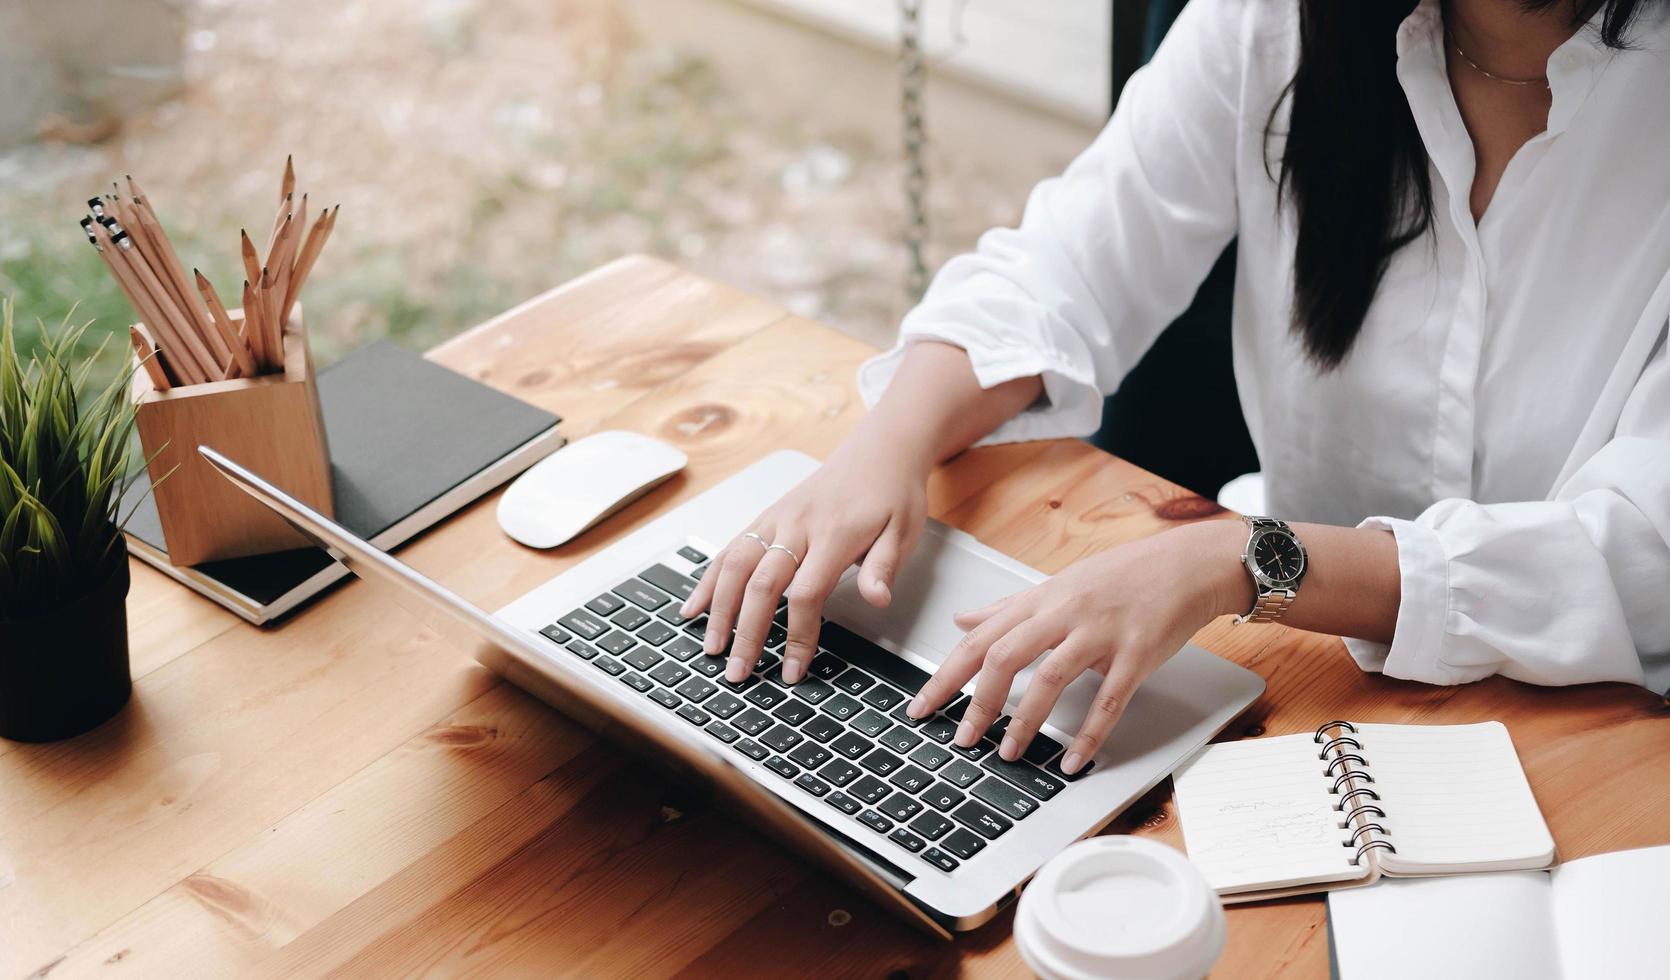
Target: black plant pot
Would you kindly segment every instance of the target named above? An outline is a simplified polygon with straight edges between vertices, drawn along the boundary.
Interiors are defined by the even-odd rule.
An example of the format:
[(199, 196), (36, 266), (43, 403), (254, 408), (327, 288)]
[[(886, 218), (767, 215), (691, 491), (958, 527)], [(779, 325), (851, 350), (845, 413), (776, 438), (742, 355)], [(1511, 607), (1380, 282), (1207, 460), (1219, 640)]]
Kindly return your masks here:
[(125, 545), (120, 539), (109, 577), (102, 585), (72, 602), (31, 618), (0, 621), (0, 738), (30, 742), (52, 741), (83, 733), (109, 719), (127, 703), (132, 692), (125, 601), (131, 583)]

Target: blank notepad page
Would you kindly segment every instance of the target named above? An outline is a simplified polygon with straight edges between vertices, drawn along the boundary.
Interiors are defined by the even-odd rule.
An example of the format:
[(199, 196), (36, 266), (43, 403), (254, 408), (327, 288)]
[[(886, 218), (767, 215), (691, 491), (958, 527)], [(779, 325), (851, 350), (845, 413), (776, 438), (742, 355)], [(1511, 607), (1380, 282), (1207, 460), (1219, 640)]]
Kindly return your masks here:
[(1544, 867), (1553, 859), (1554, 846), (1505, 726), (1493, 721), (1479, 724), (1446, 726), (1360, 725), (1357, 735), (1387, 815), (1383, 821), (1396, 854), (1383, 853), (1377, 858), (1387, 873), (1402, 874)]
[(1188, 856), (1219, 892), (1362, 878), (1366, 869), (1352, 864), (1353, 850), (1341, 845), (1348, 832), (1341, 830), (1316, 745), (1310, 733), (1211, 745), (1175, 775), (1175, 790)]

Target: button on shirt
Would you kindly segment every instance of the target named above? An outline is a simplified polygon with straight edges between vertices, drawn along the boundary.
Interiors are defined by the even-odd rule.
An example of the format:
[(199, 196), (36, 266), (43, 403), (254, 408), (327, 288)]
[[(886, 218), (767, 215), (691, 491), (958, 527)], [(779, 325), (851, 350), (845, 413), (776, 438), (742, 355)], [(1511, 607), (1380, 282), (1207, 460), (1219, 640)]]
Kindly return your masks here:
[(1189, 300), (1225, 244), (1238, 235), (1232, 350), (1242, 406), (1262, 462), (1270, 513), (1283, 518), (1391, 529), (1398, 542), (1402, 595), (1393, 643), (1346, 642), (1362, 668), (1444, 685), (1500, 674), (1544, 685), (1627, 680), (1663, 692), (1670, 683), (1670, 370), (1665, 351), (1670, 291), (1670, 26), (1664, 3), (1645, 7), (1623, 51), (1605, 47), (1592, 23), (1555, 51), (1547, 67), (1552, 99), (1547, 129), (1516, 152), (1478, 224), (1468, 211), (1475, 156), (1448, 82), (1440, 6), (1423, 1), (1398, 29), (1396, 71), (1430, 159), (1435, 210), (1432, 230), (1392, 259), (1350, 357), (1332, 372), (1315, 368), (1290, 330), (1295, 233), (1269, 174), (1280, 157), (1285, 103), (1267, 143), (1264, 129), (1298, 63), (1297, 4), (1270, 0), (1198, 0), (1188, 5), (1152, 62), (1132, 77), (1108, 126), (1066, 172), (1034, 189), (1019, 228), (988, 231), (974, 252), (949, 261), (901, 326), (899, 345), (860, 368), (859, 391), (873, 405), (913, 340), (933, 337), (964, 347), (983, 386), (1039, 374), (1045, 397), (983, 440), (987, 443), (1086, 435), (1099, 425), (1101, 402)]

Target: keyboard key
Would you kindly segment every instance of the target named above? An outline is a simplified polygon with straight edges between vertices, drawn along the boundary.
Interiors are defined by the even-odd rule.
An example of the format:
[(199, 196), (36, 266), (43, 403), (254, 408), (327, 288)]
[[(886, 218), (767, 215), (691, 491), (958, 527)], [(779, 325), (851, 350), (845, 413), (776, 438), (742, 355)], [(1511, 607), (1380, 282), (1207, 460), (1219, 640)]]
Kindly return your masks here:
[(677, 688), (677, 692), (689, 701), (700, 702), (712, 695), (717, 689), (716, 685), (700, 677), (692, 677)]
[(945, 873), (953, 872), (960, 865), (957, 860), (936, 847), (929, 847), (922, 855), (923, 859)]
[(938, 777), (961, 789), (966, 789), (981, 779), (984, 775), (978, 767), (962, 760), (954, 760), (938, 773)]
[(740, 737), (738, 732), (722, 722), (716, 721), (706, 726), (705, 731), (712, 736), (724, 743), (733, 743)]
[(663, 661), (663, 656), (651, 649), (642, 645), (638, 645), (622, 657), (625, 662), (640, 671), (649, 671)]
[(805, 768), (811, 769), (822, 765), (831, 759), (832, 753), (823, 747), (812, 742), (803, 742), (789, 753), (790, 759)]
[(623, 600), (614, 595), (604, 594), (596, 597), (585, 604), (585, 608), (601, 616), (607, 616), (622, 608), (625, 604)]
[(783, 778), (791, 779), (800, 774), (800, 768), (782, 758), (773, 756), (764, 762), (765, 767)]
[(787, 692), (768, 682), (762, 682), (743, 696), (748, 701), (763, 709), (771, 710), (788, 699)]
[(879, 833), (888, 833), (893, 827), (893, 822), (872, 810), (866, 810), (859, 814), (858, 819), (873, 830)]
[(670, 709), (677, 708), (683, 700), (671, 692), (660, 687), (647, 693), (647, 697), (664, 707)]
[(964, 860), (971, 858), (985, 847), (985, 842), (978, 836), (967, 830), (959, 828), (946, 837), (942, 844), (945, 850)]
[(923, 735), (941, 744), (949, 744), (955, 735), (957, 724), (941, 715), (934, 715), (925, 721), (920, 730)]
[(835, 752), (849, 759), (858, 759), (873, 748), (873, 743), (854, 732), (846, 732), (829, 745)]
[(967, 695), (960, 695), (940, 711), (955, 722), (962, 721), (967, 708), (971, 702), (971, 698)]
[(1058, 757), (1042, 768), (1049, 774), (1068, 783), (1074, 782), (1090, 773), (1095, 767), (1095, 760), (1089, 760), (1083, 763), (1078, 771), (1072, 774), (1065, 773), (1060, 766), (1064, 757)]
[(988, 839), (995, 839), (1013, 826), (1010, 820), (976, 801), (968, 800), (951, 812), (951, 817)]
[(793, 686), (793, 691), (796, 695), (812, 705), (818, 705), (836, 693), (834, 689), (823, 681), (813, 677), (807, 677)]
[(651, 587), (639, 579), (632, 579), (618, 585), (612, 590), (616, 595), (629, 601), (641, 609), (653, 612), (672, 602), (670, 597), (662, 591)]
[(680, 627), (685, 633), (699, 640), (704, 639), (708, 618), (706, 614), (701, 614), (685, 623)]
[(776, 751), (780, 753), (786, 752), (802, 741), (803, 737), (791, 727), (780, 723), (775, 725), (759, 737), (759, 741)]
[(699, 565), (708, 560), (708, 556), (693, 547), (687, 545), (678, 549), (677, 554), (681, 557), (693, 564)]
[(859, 701), (847, 695), (837, 693), (820, 706), (821, 709), (837, 719), (844, 721), (848, 720), (864, 708)]
[(1003, 780), (993, 776), (988, 776), (972, 788), (972, 795), (989, 804), (1001, 813), (1017, 820), (1025, 818), (1037, 809), (1039, 802)]
[(809, 666), (808, 675), (825, 681), (831, 681), (845, 670), (847, 664), (838, 657), (826, 651), (820, 651), (814, 658)]
[(725, 661), (720, 657), (695, 657), (686, 662), (686, 667), (695, 673), (714, 680), (722, 682), (721, 676), (725, 668)]
[(832, 622), (825, 622), (820, 633), (820, 645), (845, 659), (851, 664), (862, 668), (912, 694), (920, 690), (930, 675), (896, 655)]
[(647, 692), (655, 688), (653, 682), (640, 674), (633, 672), (626, 672), (619, 679), (624, 683), (641, 693)]
[(918, 719), (912, 718), (906, 713), (910, 702), (906, 701), (901, 703), (889, 712), (889, 717), (898, 723), (913, 728), (919, 728), (927, 723), (930, 716)]
[[(679, 636), (675, 639), (661, 648), (663, 653), (681, 662), (687, 662), (702, 651), (702, 645), (686, 636)], [(722, 664), (723, 660), (717, 657), (713, 657), (715, 662)]]
[(772, 714), (787, 724), (799, 726), (817, 713), (812, 706), (796, 698), (790, 697), (772, 709)]
[(608, 631), (608, 626), (603, 620), (583, 609), (577, 609), (558, 619), (558, 625), (586, 640), (592, 640)]
[[(755, 672), (762, 675), (772, 674), (781, 663), (781, 658), (769, 652), (762, 652), (755, 664)], [(775, 673), (774, 675), (766, 678), (779, 686), (784, 686), (780, 673)]]
[(913, 820), (910, 825), (911, 829), (929, 840), (937, 840), (954, 827), (953, 822), (936, 812), (930, 810), (922, 813)]
[(618, 661), (605, 655), (596, 657), (592, 662), (593, 666), (612, 676), (620, 676), (626, 671), (626, 667)]
[(657, 621), (651, 621), (637, 630), (635, 634), (639, 640), (652, 646), (658, 646), (679, 635), (677, 631), (663, 622)]
[(764, 761), (770, 754), (768, 750), (749, 739), (743, 738), (733, 746), (740, 752), (756, 761)]
[(903, 793), (895, 792), (877, 807), (880, 811), (895, 820), (902, 822), (907, 820), (921, 811), (922, 807), (920, 803)]
[(730, 718), (745, 706), (741, 700), (728, 692), (720, 691), (705, 703), (704, 708), (717, 717), (724, 719)]
[(966, 799), (966, 794), (942, 781), (936, 781), (929, 789), (921, 794), (921, 798), (931, 806), (943, 812), (951, 810)]
[(664, 661), (648, 672), (648, 677), (668, 687), (674, 687), (681, 683), (690, 676), (690, 672), (671, 661)]
[(984, 767), (1040, 800), (1049, 800), (1064, 788), (1064, 783), (1040, 769), (1022, 761), (1010, 762), (1004, 761), (994, 753), (984, 760)]
[(768, 629), (767, 635), (764, 641), (764, 647), (771, 649), (775, 649), (784, 645), (788, 635), (786, 629), (773, 622)]
[(711, 715), (692, 704), (686, 703), (675, 711), (678, 716), (691, 723), (698, 726), (703, 726), (712, 720)]
[(591, 645), (578, 640), (572, 640), (567, 647), (568, 652), (582, 659), (589, 660), (598, 655), (598, 650)]
[(756, 736), (773, 725), (773, 721), (769, 715), (754, 708), (749, 708), (738, 715), (732, 720), (732, 724), (740, 730), (751, 736)]
[(656, 618), (674, 626), (683, 626), (688, 620), (680, 614), (678, 604), (669, 604), (656, 613)]
[[(641, 610), (634, 607), (627, 607), (610, 617), (610, 622), (623, 630), (634, 631), (638, 629), (651, 621), (651, 617)], [(666, 624), (655, 624), (662, 627)]]
[(641, 579), (682, 601), (692, 595), (696, 584), (694, 580), (678, 573), (664, 565), (658, 563), (651, 566), (640, 574)]
[(849, 694), (856, 695), (861, 693), (876, 684), (875, 680), (867, 674), (856, 669), (850, 668), (833, 680), (832, 684), (837, 688)]
[(555, 643), (560, 644), (566, 644), (573, 638), (572, 634), (555, 624), (550, 624), (540, 630), (540, 634)]
[(809, 772), (803, 772), (795, 781), (796, 786), (816, 796), (822, 796), (829, 792), (830, 786)]
[(898, 827), (889, 835), (889, 839), (895, 843), (914, 853), (921, 851), (926, 845), (925, 841), (910, 832), (903, 827)]
[(1007, 715), (1002, 715), (989, 726), (984, 738), (1000, 744), (1012, 719)]
[(907, 727), (895, 725), (881, 736), (877, 741), (901, 754), (907, 753), (923, 742), (921, 738)]
[(862, 694), (861, 700), (880, 711), (888, 711), (905, 703), (907, 699), (903, 694), (885, 685), (877, 685)]
[(932, 743), (923, 743), (909, 754), (908, 759), (929, 770), (937, 770), (952, 758), (951, 754), (943, 748)]
[(851, 795), (867, 804), (873, 804), (887, 797), (892, 791), (888, 785), (875, 777), (866, 775), (850, 785), (848, 791)]
[(703, 564), (691, 570), (690, 577), (699, 582), (711, 566), (707, 564)]
[(928, 787), (933, 781), (933, 777), (927, 772), (915, 766), (907, 764), (895, 771), (888, 781), (906, 792), (914, 794)]
[(816, 715), (800, 726), (800, 731), (820, 743), (826, 743), (844, 731), (841, 725), (829, 717), (822, 715)]
[(841, 792), (837, 791), (829, 794), (824, 800), (830, 804), (848, 815), (857, 814), (862, 807), (862, 804)]
[(966, 747), (951, 745), (950, 750), (968, 759), (978, 761), (989, 756), (996, 758), (995, 753), (997, 748), (997, 744), (987, 739), (982, 738), (973, 745)]
[[(734, 682), (720, 679), (719, 682), (731, 690), (740, 693), (748, 690), (760, 683), (760, 678), (753, 674), (749, 674), (740, 681)], [(716, 657), (703, 657), (702, 660), (720, 664), (722, 673), (724, 658)], [(692, 665), (700, 661), (692, 660)], [(719, 680), (718, 675), (714, 677)]]
[(871, 709), (865, 709), (849, 721), (850, 726), (856, 730), (871, 738), (876, 738), (883, 732), (890, 728), (892, 723), (883, 715)]
[(619, 630), (615, 630), (594, 641), (596, 645), (607, 652), (618, 656), (637, 645), (633, 637), (629, 634)]
[(860, 765), (879, 776), (886, 777), (904, 765), (903, 760), (882, 748), (876, 748), (860, 760)]
[(844, 759), (833, 759), (819, 771), (820, 776), (836, 786), (843, 787), (862, 773), (860, 769)]

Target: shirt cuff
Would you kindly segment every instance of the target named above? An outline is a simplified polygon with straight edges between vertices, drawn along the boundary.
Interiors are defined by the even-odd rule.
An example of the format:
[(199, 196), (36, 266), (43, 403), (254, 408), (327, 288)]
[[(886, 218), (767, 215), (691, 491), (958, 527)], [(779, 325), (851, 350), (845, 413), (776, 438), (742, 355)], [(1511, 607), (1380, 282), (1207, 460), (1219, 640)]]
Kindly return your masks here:
[(868, 408), (874, 406), (890, 383), (911, 344), (921, 340), (936, 340), (962, 348), (968, 354), (977, 381), (984, 390), (1015, 379), (1040, 376), (1044, 391), (1039, 401), (976, 442), (976, 446), (1032, 440), (1089, 436), (1100, 427), (1103, 396), (1089, 370), (1042, 350), (993, 342), (983, 331), (954, 324), (913, 324), (891, 349), (866, 360), (858, 369), (857, 383), (860, 395)]
[(1448, 563), (1440, 538), (1433, 529), (1405, 520), (1373, 516), (1357, 525), (1362, 529), (1391, 530), (1397, 543), (1401, 594), (1392, 644), (1387, 645), (1350, 637), (1343, 638), (1350, 654), (1363, 671), (1379, 671), (1388, 676), (1434, 684), (1452, 684), (1457, 682), (1441, 659), (1448, 611)]

